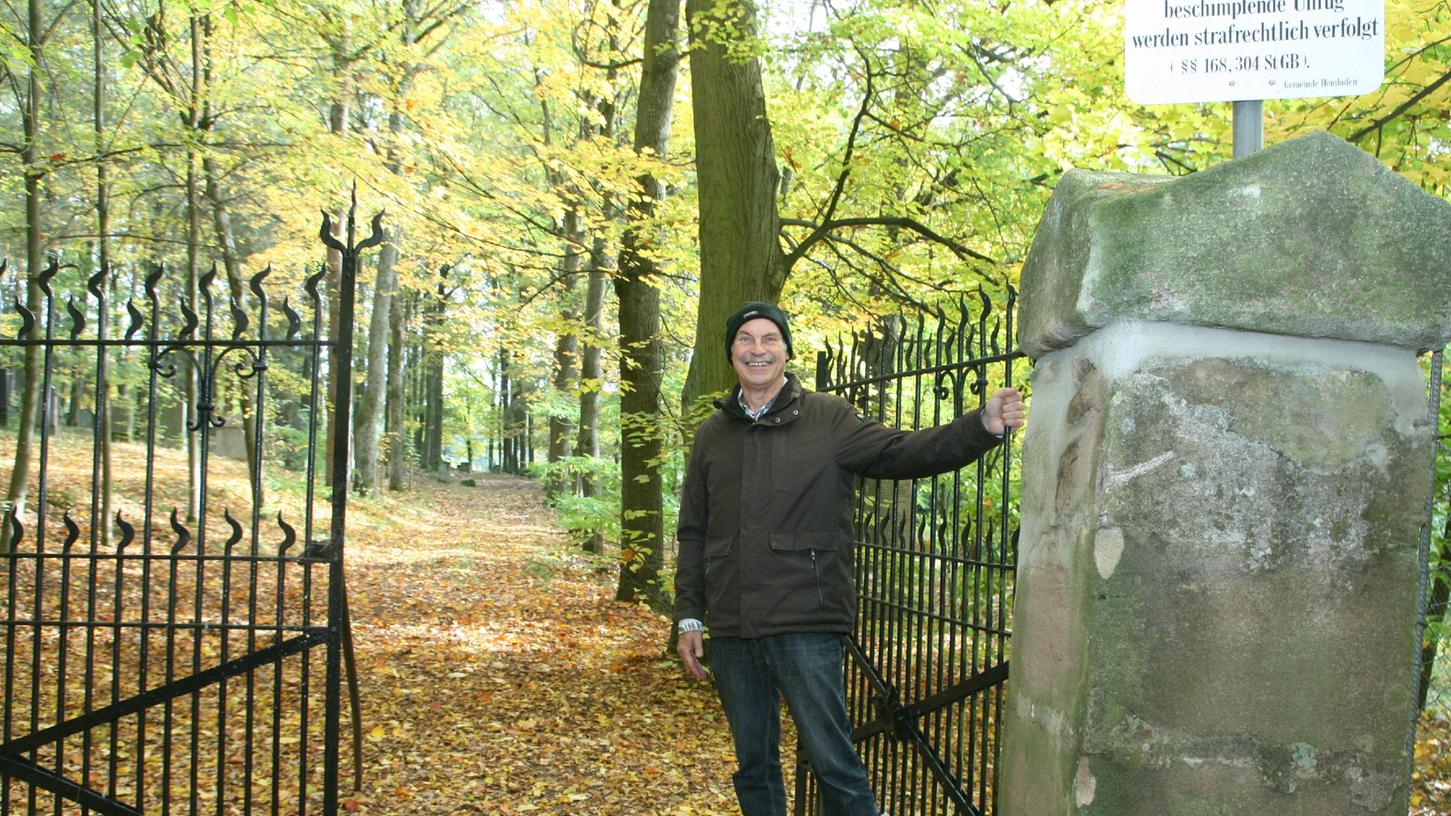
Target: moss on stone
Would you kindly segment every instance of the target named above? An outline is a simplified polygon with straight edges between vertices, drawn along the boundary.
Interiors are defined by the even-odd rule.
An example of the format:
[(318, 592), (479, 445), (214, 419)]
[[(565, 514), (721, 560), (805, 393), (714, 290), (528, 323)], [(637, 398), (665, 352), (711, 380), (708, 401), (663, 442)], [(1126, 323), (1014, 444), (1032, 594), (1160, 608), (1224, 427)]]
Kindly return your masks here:
[(1441, 347), (1451, 335), (1451, 204), (1421, 191), (1361, 150), (1329, 134), (1315, 133), (1195, 174), (1175, 178), (1069, 172), (1056, 189), (1023, 270), (1020, 344), (1034, 357), (1071, 344), (1087, 332), (1121, 318), (1244, 329), (1279, 334), (1361, 340), (1415, 349)]

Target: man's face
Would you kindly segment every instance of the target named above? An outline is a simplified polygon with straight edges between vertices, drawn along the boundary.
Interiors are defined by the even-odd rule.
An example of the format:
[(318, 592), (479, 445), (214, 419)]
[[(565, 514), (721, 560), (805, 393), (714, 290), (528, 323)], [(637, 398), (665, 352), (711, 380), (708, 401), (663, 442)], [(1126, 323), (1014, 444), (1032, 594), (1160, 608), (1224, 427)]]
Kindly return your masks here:
[(766, 388), (783, 376), (787, 355), (786, 346), (779, 329), (774, 322), (766, 318), (756, 318), (743, 323), (734, 337), (731, 352), (731, 362), (743, 387)]

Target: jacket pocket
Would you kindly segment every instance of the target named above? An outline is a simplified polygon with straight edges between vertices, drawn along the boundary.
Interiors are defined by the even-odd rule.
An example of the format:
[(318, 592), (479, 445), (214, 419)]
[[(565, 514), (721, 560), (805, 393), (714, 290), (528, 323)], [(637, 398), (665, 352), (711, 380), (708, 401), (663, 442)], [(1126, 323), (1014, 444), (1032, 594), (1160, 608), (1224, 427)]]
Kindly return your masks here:
[(733, 549), (734, 538), (708, 539), (705, 543), (703, 552), (704, 558), (704, 574), (709, 575), (713, 567), (717, 565), (721, 560), (730, 555)]
[(809, 586), (815, 609), (820, 610), (839, 602), (836, 596), (840, 593), (850, 591), (850, 586), (837, 580), (835, 567), (840, 561), (838, 555), (840, 536), (835, 532), (771, 533), (769, 544), (772, 551), (783, 563), (783, 576), (795, 574), (798, 593)]
[(705, 603), (709, 624), (714, 632), (735, 635), (740, 625), (740, 577), (738, 560), (735, 556), (735, 537), (719, 538), (707, 538), (704, 548), (703, 581), (705, 588)]

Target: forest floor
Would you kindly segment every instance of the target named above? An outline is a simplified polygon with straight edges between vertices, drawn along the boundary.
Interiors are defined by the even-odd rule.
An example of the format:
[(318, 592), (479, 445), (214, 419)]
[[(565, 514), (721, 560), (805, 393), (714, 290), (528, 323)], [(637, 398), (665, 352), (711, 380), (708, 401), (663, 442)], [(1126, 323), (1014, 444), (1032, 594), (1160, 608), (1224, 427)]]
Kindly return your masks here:
[[(349, 813), (448, 816), (463, 814), (565, 814), (584, 816), (711, 816), (737, 813), (729, 778), (734, 768), (726, 725), (710, 684), (692, 682), (666, 648), (669, 620), (637, 605), (614, 601), (615, 566), (578, 552), (558, 524), (537, 482), (512, 476), (477, 475), (476, 486), (445, 484), (417, 474), (409, 491), (350, 502), (347, 571), (362, 700), (363, 776), (362, 789), (342, 791), (343, 810)], [(1438, 688), (1439, 716), (1424, 719), (1418, 734), (1410, 816), (1451, 816), (1451, 712), (1444, 687)], [(63, 440), (52, 463), (52, 504), (84, 503), (89, 476), (88, 450), (76, 440)], [(235, 505), (247, 484), (239, 463), (221, 463), (226, 476), (208, 489)], [(137, 453), (120, 445), (121, 495), (139, 494)], [(158, 485), (184, 485), (183, 459), (176, 457), (158, 475)], [(351, 780), (351, 745), (343, 745), (344, 781)], [(129, 499), (119, 505), (133, 521), (142, 509)], [(8, 439), (0, 438), (0, 464), (9, 460)], [(794, 750), (788, 722), (784, 756)]]
[(667, 658), (668, 618), (613, 599), (614, 570), (572, 552), (535, 482), (509, 476), (480, 476), (475, 488), (416, 480), (416, 490), (394, 506), (388, 524), (361, 505), (350, 517), (349, 586), (366, 730), (363, 791), (343, 798), (345, 807), (363, 814), (735, 814), (730, 776), (734, 768), (728, 732), (710, 684), (690, 682), (678, 662)]
[[(669, 620), (642, 608), (613, 601), (614, 571), (573, 552), (534, 481), (508, 476), (481, 476), (476, 489), (419, 479), (405, 501), (408, 518), (370, 530), (356, 512), (350, 515), (349, 575), (367, 736), (364, 790), (351, 798), (360, 813), (399, 814), (736, 814), (730, 776), (734, 768), (727, 728), (709, 684), (692, 682), (664, 650)], [(1451, 718), (1427, 718), (1418, 732), (1416, 777), (1411, 816), (1451, 816)]]
[[(362, 813), (395, 814), (736, 814), (730, 776), (734, 768), (727, 728), (709, 684), (692, 682), (664, 649), (669, 620), (642, 608), (613, 600), (614, 571), (572, 551), (534, 481), (493, 475), (479, 477), (476, 489), (418, 479), (399, 524), (360, 529), (358, 513), (350, 514), (350, 590), (367, 729), (364, 790), (344, 803)], [(1410, 816), (1451, 816), (1451, 718), (1426, 718), (1418, 732), (1417, 769)]]
[(1451, 711), (1443, 711), (1440, 717), (1425, 716), (1418, 730), (1413, 777), (1412, 804), (1409, 816), (1451, 816)]

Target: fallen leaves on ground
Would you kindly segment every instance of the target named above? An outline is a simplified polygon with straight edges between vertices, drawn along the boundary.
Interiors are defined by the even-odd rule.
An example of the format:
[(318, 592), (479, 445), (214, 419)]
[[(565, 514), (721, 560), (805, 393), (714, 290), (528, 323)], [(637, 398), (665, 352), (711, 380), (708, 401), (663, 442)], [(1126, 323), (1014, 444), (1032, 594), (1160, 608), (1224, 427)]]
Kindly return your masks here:
[(1451, 717), (1444, 713), (1439, 716), (1426, 715), (1422, 717), (1417, 733), (1412, 791), (1411, 816), (1446, 816), (1451, 813)]
[[(615, 570), (574, 551), (554, 521), (536, 482), (508, 476), (477, 476), (477, 487), (443, 485), (419, 476), (408, 491), (350, 503), (347, 564), (362, 695), (364, 741), (363, 788), (341, 793), (344, 813), (440, 816), (460, 814), (580, 814), (584, 816), (710, 816), (737, 813), (729, 779), (734, 767), (726, 725), (709, 684), (691, 682), (664, 650), (669, 621), (637, 605), (613, 601)], [(1451, 816), (1451, 715), (1424, 717), (1418, 729), (1410, 816)], [(51, 466), (49, 534), (54, 542), (65, 535), (59, 511), (70, 509), (86, 541), (90, 469), (88, 440), (58, 439)], [(142, 515), (143, 447), (117, 444), (118, 508), (135, 523)], [(156, 529), (164, 530), (169, 498), (185, 494), (181, 452), (167, 450), (157, 463)], [(215, 505), (245, 512), (247, 489), (240, 463), (225, 462), (208, 490)], [(201, 767), (198, 776), (203, 791), (215, 787), (215, 768)], [(0, 462), (12, 460), (12, 440), (0, 436)], [(209, 528), (215, 542), (227, 534), (215, 513)], [(350, 746), (343, 745), (344, 785), (351, 779)], [(314, 519), (322, 530), (328, 504), (319, 498)], [(292, 729), (296, 705), (283, 707), (283, 726)], [(259, 687), (258, 710), (269, 710), (265, 681)], [(318, 812), (319, 794), (309, 785), (309, 812)], [(97, 647), (99, 675), (106, 675), (105, 649)], [(187, 655), (190, 641), (179, 635), (174, 645)], [(211, 692), (200, 697), (207, 723)], [(788, 720), (784, 754), (793, 750)], [(315, 765), (321, 745), (311, 745)], [(284, 801), (297, 800), (284, 786)], [(189, 583), (178, 597), (191, 598)]]
[(613, 572), (570, 550), (534, 482), (506, 476), (483, 476), (477, 488), (423, 484), (403, 499), (357, 504), (350, 513), (349, 585), (365, 720), (364, 789), (343, 798), (350, 812), (378, 814), (722, 814), (736, 813), (730, 778), (734, 766), (725, 722), (709, 684), (689, 682), (678, 663), (665, 657), (669, 620), (637, 605), (613, 601)]

